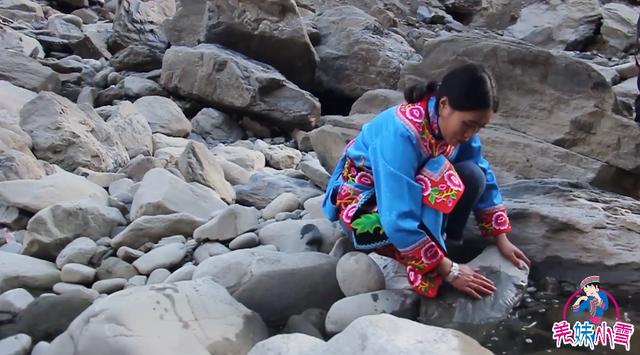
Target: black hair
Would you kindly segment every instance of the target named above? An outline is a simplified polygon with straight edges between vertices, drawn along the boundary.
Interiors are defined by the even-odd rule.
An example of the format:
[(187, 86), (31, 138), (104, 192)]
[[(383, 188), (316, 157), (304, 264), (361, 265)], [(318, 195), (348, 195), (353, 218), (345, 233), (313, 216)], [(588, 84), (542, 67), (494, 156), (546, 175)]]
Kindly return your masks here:
[(600, 286), (600, 283), (598, 282), (592, 282), (587, 284), (586, 283), (585, 287), (591, 285), (598, 287), (599, 290)]
[(490, 109), (494, 112), (497, 112), (499, 104), (495, 80), (489, 71), (483, 65), (470, 63), (455, 68), (447, 72), (440, 85), (434, 81), (412, 85), (404, 91), (405, 100), (409, 103), (417, 103), (428, 97), (435, 95), (438, 103), (442, 97), (447, 97), (452, 108), (459, 111), (470, 111)]

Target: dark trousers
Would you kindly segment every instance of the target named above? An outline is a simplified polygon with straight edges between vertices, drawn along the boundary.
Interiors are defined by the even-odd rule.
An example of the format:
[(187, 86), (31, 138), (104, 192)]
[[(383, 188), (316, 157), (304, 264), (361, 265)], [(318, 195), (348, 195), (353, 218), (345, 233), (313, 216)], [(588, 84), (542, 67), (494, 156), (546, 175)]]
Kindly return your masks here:
[(460, 200), (451, 213), (446, 218), (446, 225), (445, 230), (447, 237), (447, 243), (458, 244), (462, 243), (464, 236), (464, 230), (468, 219), (474, 207), (485, 190), (486, 178), (484, 172), (474, 163), (470, 161), (467, 161), (454, 164), (454, 168), (460, 177), (465, 187), (465, 190)]

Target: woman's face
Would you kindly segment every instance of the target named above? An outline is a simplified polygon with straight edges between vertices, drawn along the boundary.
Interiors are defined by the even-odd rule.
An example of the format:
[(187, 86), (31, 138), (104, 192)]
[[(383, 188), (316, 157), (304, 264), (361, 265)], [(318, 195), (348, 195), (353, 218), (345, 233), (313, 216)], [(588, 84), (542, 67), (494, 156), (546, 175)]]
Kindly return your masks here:
[(490, 109), (473, 111), (458, 111), (453, 109), (449, 104), (447, 97), (442, 97), (439, 102), (439, 126), (443, 137), (446, 142), (451, 145), (457, 145), (463, 143), (469, 139), (482, 128), (488, 124), (492, 116), (492, 112)]

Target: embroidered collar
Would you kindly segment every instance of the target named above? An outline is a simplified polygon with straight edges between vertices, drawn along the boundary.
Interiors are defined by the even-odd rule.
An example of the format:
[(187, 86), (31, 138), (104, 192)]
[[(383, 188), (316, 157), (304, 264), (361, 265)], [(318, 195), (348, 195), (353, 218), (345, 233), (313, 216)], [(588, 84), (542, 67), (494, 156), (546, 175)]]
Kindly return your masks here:
[(442, 154), (449, 158), (453, 152), (455, 147), (448, 144), (442, 139), (439, 127), (437, 114), (435, 112), (435, 97), (432, 97), (427, 100), (426, 99), (419, 103), (413, 104), (406, 103), (399, 105), (395, 115), (411, 130), (417, 135), (421, 143), (421, 147), (428, 156), (436, 156)]

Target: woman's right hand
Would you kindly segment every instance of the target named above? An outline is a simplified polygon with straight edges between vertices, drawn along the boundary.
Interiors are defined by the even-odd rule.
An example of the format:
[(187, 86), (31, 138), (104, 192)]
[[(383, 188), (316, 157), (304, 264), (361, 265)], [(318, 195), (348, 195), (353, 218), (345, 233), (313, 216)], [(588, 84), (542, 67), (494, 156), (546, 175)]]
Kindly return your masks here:
[(465, 264), (459, 264), (459, 275), (449, 283), (458, 290), (468, 294), (477, 299), (480, 299), (484, 296), (493, 294), (496, 290), (494, 283), (491, 280), (479, 273), (479, 268), (472, 268)]

